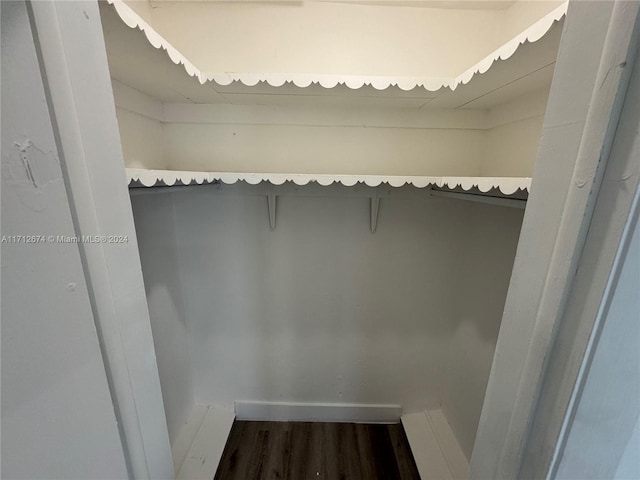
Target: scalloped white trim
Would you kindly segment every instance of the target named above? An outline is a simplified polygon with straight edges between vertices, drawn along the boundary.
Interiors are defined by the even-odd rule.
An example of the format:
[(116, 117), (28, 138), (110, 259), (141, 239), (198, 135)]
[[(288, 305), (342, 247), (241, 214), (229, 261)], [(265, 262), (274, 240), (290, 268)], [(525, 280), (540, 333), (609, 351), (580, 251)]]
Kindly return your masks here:
[(107, 0), (109, 4), (113, 5), (116, 11), (125, 24), (131, 28), (139, 28), (145, 35), (150, 44), (157, 49), (165, 49), (172, 62), (178, 65), (183, 65), (185, 70), (190, 76), (196, 76), (202, 85), (208, 80), (196, 66), (191, 62), (167, 40), (162, 36), (122, 0)]
[(517, 50), (519, 46), (527, 42), (534, 43), (544, 36), (551, 28), (555, 22), (563, 18), (566, 14), (569, 2), (565, 2), (539, 20), (476, 64), (458, 76), (450, 86), (453, 91), (458, 85), (467, 83), (472, 79), (474, 75), (485, 73), (497, 60), (505, 60), (511, 57)]
[(326, 186), (337, 183), (347, 186), (351, 186), (362, 183), (374, 188), (384, 183), (394, 187), (398, 187), (409, 184), (419, 188), (431, 186), (442, 187), (453, 189), (459, 187), (466, 191), (476, 188), (485, 193), (497, 187), (504, 195), (511, 195), (520, 190), (529, 191), (531, 183), (531, 177), (493, 177), (409, 176), (349, 175), (309, 174), (249, 173), (154, 170), (127, 168), (126, 172), (129, 185), (135, 182), (139, 182), (146, 187), (161, 185), (173, 186), (180, 183), (185, 185), (206, 184), (220, 181), (226, 184), (232, 184), (241, 181), (254, 185), (266, 181), (277, 186), (289, 181), (301, 186), (313, 182)]
[(353, 75), (324, 75), (261, 73), (239, 73), (229, 72), (205, 73), (200, 70), (136, 13), (122, 0), (108, 0), (114, 7), (125, 24), (132, 28), (138, 28), (144, 32), (150, 44), (157, 48), (166, 50), (169, 57), (175, 64), (183, 65), (188, 75), (197, 77), (201, 84), (211, 81), (224, 86), (236, 81), (250, 87), (264, 81), (273, 87), (279, 87), (287, 83), (292, 83), (298, 87), (304, 88), (316, 83), (325, 88), (332, 88), (340, 84), (352, 89), (359, 89), (367, 84), (380, 91), (395, 85), (402, 90), (411, 90), (417, 87), (422, 87), (429, 91), (437, 91), (446, 86), (454, 90), (460, 85), (468, 83), (475, 75), (485, 73), (498, 59), (505, 60), (512, 56), (524, 42), (535, 42), (544, 36), (554, 24), (565, 16), (569, 2), (564, 3), (504, 44), (499, 48), (455, 78), (442, 78), (396, 77)]

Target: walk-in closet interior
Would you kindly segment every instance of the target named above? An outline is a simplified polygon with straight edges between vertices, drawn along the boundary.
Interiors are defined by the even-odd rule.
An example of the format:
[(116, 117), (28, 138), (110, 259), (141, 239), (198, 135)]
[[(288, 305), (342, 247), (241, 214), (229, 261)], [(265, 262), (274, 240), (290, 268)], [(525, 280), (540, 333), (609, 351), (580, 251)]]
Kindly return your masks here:
[(423, 478), (466, 478), (500, 326), (563, 26), (566, 3), (549, 1), (452, 2), (282, 1), (246, 2), (108, 1), (100, 9), (175, 470), (178, 478), (212, 478), (233, 419), (370, 422), (402, 422)]

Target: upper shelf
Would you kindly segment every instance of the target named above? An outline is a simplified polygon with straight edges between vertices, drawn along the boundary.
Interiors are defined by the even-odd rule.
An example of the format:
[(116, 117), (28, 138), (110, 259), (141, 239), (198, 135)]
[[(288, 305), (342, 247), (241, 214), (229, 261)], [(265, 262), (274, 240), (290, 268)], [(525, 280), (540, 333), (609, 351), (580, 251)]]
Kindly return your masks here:
[(481, 193), (496, 191), (503, 195), (508, 196), (520, 193), (528, 193), (531, 185), (531, 178), (525, 177), (482, 177), (424, 176), (389, 176), (367, 175), (289, 174), (265, 173), (238, 173), (164, 170), (154, 170), (126, 168), (129, 187), (143, 187), (209, 184), (219, 182), (226, 184), (232, 184), (241, 181), (254, 185), (263, 182), (268, 182), (274, 185), (281, 185), (287, 182), (292, 182), (297, 185), (306, 185), (310, 183), (316, 183), (323, 186), (327, 186), (335, 183), (347, 186), (353, 186), (359, 183), (372, 187), (376, 187), (384, 184), (394, 187), (409, 185), (419, 188), (432, 187), (456, 191), (477, 191)]
[[(525, 93), (543, 88), (551, 82), (561, 30), (558, 24), (566, 13), (567, 4), (563, 4), (508, 41), (484, 58), (453, 78), (428, 78), (352, 75), (203, 72), (121, 0), (110, 0), (122, 21), (112, 12), (103, 10), (103, 22), (112, 77), (165, 103), (191, 103), (279, 105), (313, 104), (334, 102), (345, 105), (388, 106), (411, 108), (446, 108), (485, 109), (510, 100)], [(144, 33), (127, 28), (125, 24)]]
[[(492, 36), (486, 25), (481, 25), (483, 47), (465, 57), (464, 49), (474, 49), (473, 21), (482, 14), (393, 7), (382, 12), (371, 6), (350, 6), (352, 16), (343, 23), (333, 2), (310, 0), (286, 8), (274, 4), (263, 8), (238, 2), (178, 2), (161, 2), (154, 11), (148, 2), (110, 0), (114, 6), (101, 2), (100, 8), (126, 165), (130, 166), (183, 171), (130, 170), (137, 177), (131, 186), (245, 181), (254, 184), (266, 181), (275, 184), (317, 184), (416, 186), (501, 196), (529, 188), (526, 179), (511, 180), (503, 176), (531, 175), (546, 99), (547, 86), (551, 84), (566, 3), (543, 15), (539, 7), (525, 22)], [(435, 46), (442, 51), (437, 55), (441, 62), (447, 52), (461, 53), (453, 70), (461, 74), (445, 78), (393, 76), (328, 75), (327, 63), (323, 74), (207, 74), (158, 33), (162, 30), (202, 63), (227, 50), (227, 36), (238, 40), (240, 48), (230, 44), (231, 51), (247, 55), (246, 65), (285, 65), (275, 57), (292, 50), (295, 55), (329, 52), (326, 56), (345, 54), (354, 64), (352, 72), (369, 71), (359, 67), (360, 53), (379, 58), (372, 71), (391, 72), (398, 64), (379, 55), (381, 50), (402, 55), (402, 61), (415, 60), (423, 62), (414, 70), (399, 68), (400, 72), (436, 74), (447, 70), (429, 66)], [(285, 29), (285, 38), (268, 58), (256, 60), (255, 50), (262, 54), (260, 32), (245, 28), (245, 15), (252, 15), (251, 27), (274, 30)], [(366, 41), (378, 40), (369, 50), (361, 41), (359, 49), (346, 44), (362, 32), (361, 13), (369, 15), (374, 9), (386, 35), (369, 32)], [(300, 32), (303, 25), (295, 24), (291, 32), (285, 20), (276, 19), (273, 24), (255, 17), (273, 8), (268, 15), (304, 11), (303, 24), (315, 31)], [(401, 37), (406, 28), (405, 41), (424, 43), (404, 57), (393, 36)], [(310, 27), (317, 8), (324, 9), (325, 17), (320, 27)], [(435, 31), (442, 43), (425, 41), (424, 25)], [(521, 31), (496, 49), (500, 33), (507, 37), (507, 31)], [(449, 24), (435, 24), (442, 16), (457, 24), (456, 31), (449, 34)], [(243, 32), (237, 35), (222, 23), (233, 20)], [(492, 14), (491, 27), (503, 27), (500, 14)], [(209, 65), (232, 65), (229, 55)], [(299, 56), (291, 70), (306, 71)], [(470, 58), (477, 59), (494, 49), (493, 53), (478, 62), (464, 63)], [(217, 37), (206, 36), (215, 22)], [(183, 30), (172, 29), (172, 15)], [(480, 173), (501, 178), (463, 176)], [(309, 175), (301, 172), (324, 172), (332, 175)], [(287, 41), (296, 47), (286, 51)], [(278, 172), (241, 174), (236, 172)]]

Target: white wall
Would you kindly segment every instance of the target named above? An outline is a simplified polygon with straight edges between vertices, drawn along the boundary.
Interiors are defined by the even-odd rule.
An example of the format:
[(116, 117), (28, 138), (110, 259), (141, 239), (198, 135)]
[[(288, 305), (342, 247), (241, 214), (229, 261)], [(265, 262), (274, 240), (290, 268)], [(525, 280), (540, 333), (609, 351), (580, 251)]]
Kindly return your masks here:
[[(277, 172), (351, 174), (486, 176), (531, 176), (540, 138), (547, 96), (547, 89), (499, 106), (487, 112), (442, 110), (409, 115), (399, 109), (370, 109), (326, 108), (322, 110), (279, 107), (211, 106), (192, 107), (174, 104), (157, 104), (169, 121), (162, 121), (119, 107), (117, 112), (125, 159), (128, 167), (139, 168), (217, 171)], [(341, 119), (345, 125), (335, 126)]]
[(483, 148), (483, 131), (473, 129), (439, 129), (340, 127), (298, 125), (220, 124), (169, 123), (164, 126), (167, 153), (174, 169), (214, 171), (277, 172), (348, 174), (427, 175), (472, 175), (477, 172), (478, 154)]
[[(162, 126), (163, 112), (163, 105), (154, 98), (119, 82), (112, 78), (112, 87), (114, 96), (115, 108), (122, 149), (122, 153), (128, 167), (160, 169), (168, 168), (169, 162), (166, 152)], [(105, 14), (104, 9), (100, 9), (101, 16)]]
[(485, 148), (479, 173), (484, 176), (532, 176), (537, 153), (542, 131), (542, 126), (548, 98), (549, 89), (545, 88), (519, 97), (509, 102), (496, 106), (487, 112), (487, 129), (485, 133)]
[[(185, 170), (353, 174), (487, 176), (531, 176), (540, 138), (548, 90), (542, 89), (487, 111), (441, 110), (416, 112), (395, 108), (382, 109), (333, 107), (314, 108), (302, 107), (161, 104), (156, 101), (158, 109), (163, 111), (162, 121), (121, 108), (117, 110), (125, 158), (129, 167)], [(139, 98), (153, 99), (138, 93)]]
[(315, 106), (217, 105), (162, 103), (154, 98), (114, 81), (114, 94), (124, 157), (128, 167), (163, 169), (212, 171), (411, 175), (479, 175), (487, 140), (484, 111), (438, 109), (425, 111), (399, 108), (378, 108), (320, 104)]
[[(8, 243), (2, 242), (2, 478), (119, 479), (128, 477), (126, 464), (97, 335), (88, 291), (77, 244), (47, 242), (38, 244)], [(76, 236), (72, 220), (30, 27), (24, 2), (2, 2), (2, 22), (2, 235), (51, 235)]]
[(442, 409), (465, 455), (470, 459), (501, 322), (503, 310), (524, 211), (512, 208), (472, 204), (467, 206), (465, 231), (457, 258), (452, 267), (456, 272), (455, 296), (452, 311), (451, 335), (448, 341), (448, 352), (445, 363), (445, 379), (442, 391)]
[(335, 105), (323, 101), (316, 105), (233, 105), (164, 103), (114, 80), (114, 93), (125, 161), (129, 167), (184, 170), (353, 174), (487, 176), (532, 176), (548, 94), (547, 88), (526, 94), (488, 110), (440, 109), (423, 110), (394, 107), (365, 107), (357, 104)]
[(183, 297), (171, 199), (170, 195), (133, 195), (132, 204), (138, 239), (144, 279), (159, 374), (170, 441), (173, 446), (195, 403), (195, 398), (190, 350), (188, 338), (188, 328)]
[(139, 114), (123, 108), (116, 108), (116, 112), (119, 128), (123, 154), (128, 167), (139, 168), (164, 169), (169, 167), (161, 123), (157, 120)]
[(486, 132), (486, 148), (481, 170), (481, 176), (496, 176), (531, 177), (542, 130), (543, 115), (524, 119), (492, 128)]
[(269, 231), (266, 198), (257, 196), (223, 196), (210, 192), (214, 187), (175, 196), (176, 226), (196, 377), (196, 395), (199, 402), (231, 405), (234, 400), (355, 403), (397, 403), (413, 408), (438, 404), (436, 385), (441, 381), (442, 370), (435, 360), (443, 356), (448, 346), (441, 340), (448, 335), (452, 272), (447, 263), (455, 247), (446, 231), (447, 215), (456, 215), (456, 205), (436, 206), (429, 201), (409, 202), (394, 198), (383, 199), (377, 233), (369, 233), (369, 200), (360, 198), (279, 197), (276, 231)]

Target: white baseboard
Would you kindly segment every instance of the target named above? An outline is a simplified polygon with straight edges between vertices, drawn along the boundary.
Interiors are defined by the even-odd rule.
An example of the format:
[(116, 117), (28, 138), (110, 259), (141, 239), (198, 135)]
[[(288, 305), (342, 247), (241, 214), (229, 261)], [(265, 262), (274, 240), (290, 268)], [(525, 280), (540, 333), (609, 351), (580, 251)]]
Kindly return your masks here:
[(456, 480), (465, 480), (469, 478), (469, 463), (458, 442), (441, 408), (433, 410), (427, 410), (425, 413), (432, 429), (437, 439), (453, 477)]
[(402, 416), (402, 422), (421, 479), (426, 480), (453, 480), (451, 472), (443, 455), (435, 435), (432, 430), (424, 412), (417, 412), (419, 413), (406, 414)]
[(176, 438), (172, 443), (172, 457), (174, 468), (174, 474), (177, 475), (202, 424), (209, 409), (209, 405), (195, 405), (191, 410), (186, 423), (181, 428)]
[(402, 422), (420, 475), (423, 480), (467, 480), (469, 471), (468, 462), (461, 449), (444, 415), (440, 409), (402, 415)]
[(209, 406), (205, 415), (176, 476), (176, 480), (191, 480), (212, 479), (215, 475), (234, 420), (234, 414), (232, 410), (216, 406)]
[(256, 402), (252, 401), (235, 401), (235, 407), (236, 419), (241, 420), (287, 421), (314, 421), (337, 422), (372, 423), (397, 423), (400, 419), (402, 408), (398, 405), (345, 404), (313, 403)]

